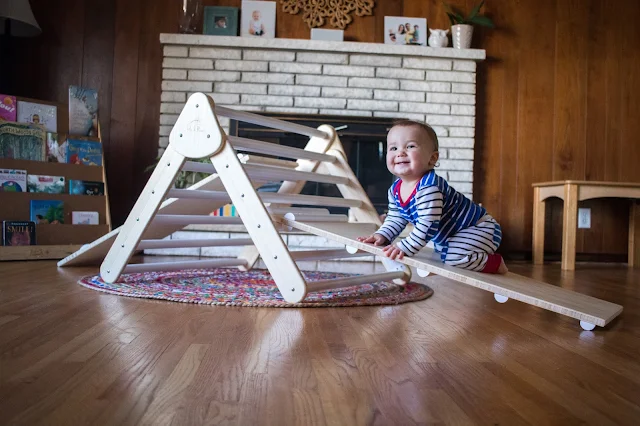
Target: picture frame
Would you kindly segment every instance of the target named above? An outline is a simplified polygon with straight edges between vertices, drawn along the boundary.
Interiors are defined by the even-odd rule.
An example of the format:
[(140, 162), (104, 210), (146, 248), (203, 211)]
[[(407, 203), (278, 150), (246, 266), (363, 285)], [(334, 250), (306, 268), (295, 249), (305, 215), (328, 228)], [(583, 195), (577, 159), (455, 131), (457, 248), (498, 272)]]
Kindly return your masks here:
[(276, 2), (270, 1), (249, 1), (243, 0), (241, 12), (241, 37), (250, 37), (275, 38), (276, 12)]
[(238, 26), (239, 8), (235, 7), (217, 6), (206, 6), (204, 9), (203, 34), (206, 35), (231, 36), (238, 36)]
[(428, 37), (427, 30), (427, 18), (389, 16), (385, 16), (384, 22), (385, 22), (384, 36), (385, 44), (404, 45), (417, 45), (426, 46)]

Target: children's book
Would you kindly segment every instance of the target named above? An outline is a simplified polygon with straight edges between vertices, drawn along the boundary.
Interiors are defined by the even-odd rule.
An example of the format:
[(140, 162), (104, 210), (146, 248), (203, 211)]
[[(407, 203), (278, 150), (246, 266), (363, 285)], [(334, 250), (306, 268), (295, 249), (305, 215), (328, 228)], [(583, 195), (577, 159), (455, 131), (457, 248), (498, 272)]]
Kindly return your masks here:
[(57, 132), (57, 106), (24, 101), (18, 101), (17, 116), (17, 121), (23, 123), (28, 123), (41, 126), (47, 131), (52, 132)]
[(0, 94), (0, 121), (10, 121), (15, 122), (17, 119), (17, 107), (16, 100), (15, 96), (12, 96)]
[(61, 194), (65, 192), (65, 178), (61, 176), (35, 175), (28, 175), (27, 182), (28, 192), (53, 193)]
[(30, 200), (30, 219), (37, 224), (64, 224), (64, 206), (63, 201), (57, 200)]
[(67, 142), (67, 149), (66, 162), (73, 164), (82, 164), (87, 165), (102, 166), (102, 146), (100, 142), (69, 139)]
[(98, 122), (98, 98), (97, 91), (90, 89), (77, 86), (69, 86), (69, 134), (79, 136), (98, 136), (97, 126)]
[(65, 136), (61, 134), (49, 132), (47, 133), (46, 154), (46, 162), (62, 163), (66, 163), (67, 157), (67, 142)]
[(75, 195), (104, 195), (104, 183), (102, 182), (85, 181), (79, 180), (69, 180), (69, 193)]
[(2, 221), (2, 241), (4, 246), (17, 246), (36, 245), (36, 238), (35, 223), (32, 221)]
[(0, 158), (22, 159), (22, 160), (45, 161), (46, 132), (39, 127), (21, 123), (5, 122), (0, 122)]
[(93, 225), (99, 224), (99, 213), (91, 211), (72, 211), (72, 224)]
[(7, 169), (0, 169), (0, 192), (27, 192), (27, 170)]

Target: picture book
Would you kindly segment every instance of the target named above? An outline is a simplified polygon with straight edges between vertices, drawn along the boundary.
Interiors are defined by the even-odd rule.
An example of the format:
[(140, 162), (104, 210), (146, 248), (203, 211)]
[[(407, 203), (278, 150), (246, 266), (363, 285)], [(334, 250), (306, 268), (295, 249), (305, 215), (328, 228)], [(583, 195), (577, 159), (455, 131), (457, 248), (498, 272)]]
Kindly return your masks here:
[(70, 139), (67, 142), (67, 150), (66, 163), (100, 166), (102, 166), (102, 146), (100, 142)]
[(46, 162), (62, 163), (66, 163), (67, 143), (65, 136), (57, 133), (47, 132), (46, 153)]
[(60, 194), (65, 192), (65, 178), (61, 176), (35, 175), (30, 174), (27, 178), (27, 184), (28, 192), (51, 193), (55, 193)]
[(15, 96), (12, 96), (0, 94), (0, 121), (10, 121), (14, 122), (17, 121), (17, 107), (16, 100)]
[(17, 121), (23, 123), (28, 123), (41, 126), (47, 131), (52, 132), (57, 132), (57, 107), (54, 105), (48, 105), (39, 103), (23, 101), (17, 101)]
[(69, 86), (69, 134), (80, 136), (98, 136), (98, 95), (96, 90), (74, 86)]
[(57, 200), (30, 200), (30, 219), (37, 224), (64, 224), (64, 205), (63, 201)]
[(99, 213), (92, 211), (72, 211), (72, 224), (85, 225), (95, 225), (99, 224)]
[(7, 169), (0, 169), (0, 192), (27, 192), (27, 170)]
[(69, 180), (69, 193), (75, 195), (104, 195), (104, 183), (102, 182), (85, 181), (79, 180)]
[(32, 221), (2, 221), (2, 240), (3, 246), (17, 246), (36, 245), (36, 236), (35, 223)]
[(0, 122), (0, 158), (22, 159), (22, 160), (45, 161), (46, 132), (39, 127), (21, 123), (5, 122)]

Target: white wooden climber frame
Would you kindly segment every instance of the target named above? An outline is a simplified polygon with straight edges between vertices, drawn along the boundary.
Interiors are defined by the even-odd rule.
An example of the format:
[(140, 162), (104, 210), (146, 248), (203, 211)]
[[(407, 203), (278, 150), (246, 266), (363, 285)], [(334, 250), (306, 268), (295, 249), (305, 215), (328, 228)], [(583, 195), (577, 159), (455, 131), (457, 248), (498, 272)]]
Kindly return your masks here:
[[(591, 330), (597, 326), (604, 326), (622, 312), (621, 306), (511, 273), (503, 276), (471, 272), (443, 265), (429, 248), (399, 262), (384, 259), (381, 248), (358, 242), (356, 237), (373, 232), (381, 223), (378, 214), (349, 166), (340, 140), (332, 126), (323, 125), (316, 129), (272, 118), (216, 106), (210, 96), (198, 92), (189, 98), (170, 134), (170, 142), (141, 194), (123, 225), (59, 262), (59, 267), (100, 263), (100, 275), (105, 282), (116, 282), (123, 273), (196, 268), (235, 267), (248, 271), (261, 256), (285, 300), (293, 303), (303, 301), (307, 293), (374, 282), (391, 280), (400, 286), (411, 280), (411, 265), (421, 277), (433, 273), (492, 292), (497, 302), (504, 303), (510, 298), (578, 319), (583, 329)], [(387, 272), (332, 280), (306, 282), (296, 263), (301, 260), (332, 259), (372, 254), (380, 256)], [(151, 248), (202, 247), (209, 246), (245, 246), (238, 258), (134, 264), (129, 263), (135, 252)], [(219, 124), (217, 115), (309, 136), (310, 140), (304, 150), (226, 135)], [(241, 239), (167, 240), (162, 239), (189, 224), (233, 224), (244, 224), (250, 237)], [(345, 249), (290, 251), (278, 232), (293, 228), (328, 238), (345, 245)], [(299, 194), (307, 180), (335, 184), (343, 197), (324, 197)], [(180, 170), (208, 172), (212, 175), (187, 189), (172, 188)], [(216, 217), (208, 214), (231, 201), (240, 217)], [(277, 193), (259, 192), (255, 189), (268, 182), (283, 182)], [(351, 216), (330, 214), (326, 206), (349, 207)], [(211, 164), (188, 161), (210, 157)], [(285, 161), (254, 154), (289, 158), (297, 161)], [(308, 208), (292, 208), (291, 204), (313, 206)]]

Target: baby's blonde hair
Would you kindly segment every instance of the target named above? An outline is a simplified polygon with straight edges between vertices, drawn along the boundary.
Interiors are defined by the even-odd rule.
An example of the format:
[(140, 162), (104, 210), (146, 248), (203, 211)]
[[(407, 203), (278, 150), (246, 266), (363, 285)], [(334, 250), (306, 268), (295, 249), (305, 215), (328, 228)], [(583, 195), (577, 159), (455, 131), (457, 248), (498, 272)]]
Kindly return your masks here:
[(393, 127), (400, 126), (405, 127), (412, 126), (416, 126), (420, 127), (425, 130), (427, 134), (431, 140), (434, 146), (434, 151), (439, 151), (439, 143), (438, 138), (435, 132), (431, 126), (425, 123), (413, 120), (405, 119), (400, 119), (402, 120), (397, 120), (393, 122)]

